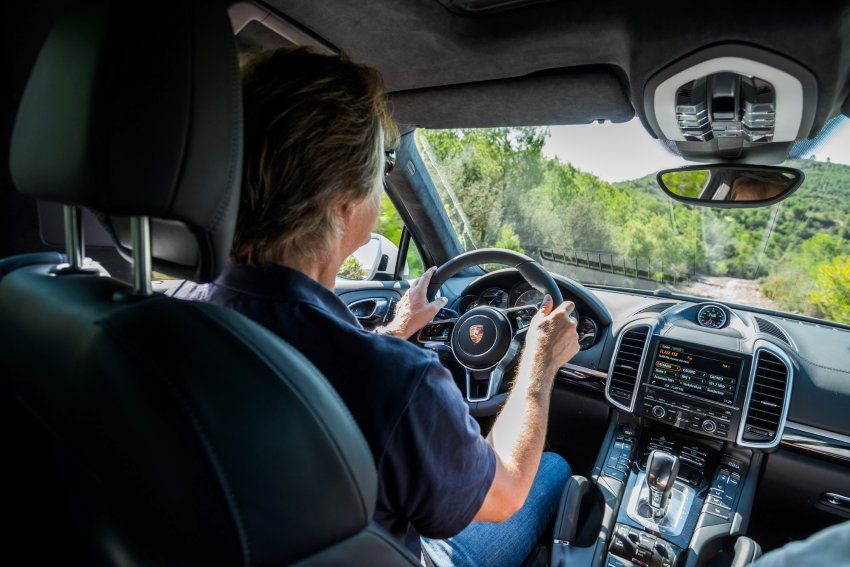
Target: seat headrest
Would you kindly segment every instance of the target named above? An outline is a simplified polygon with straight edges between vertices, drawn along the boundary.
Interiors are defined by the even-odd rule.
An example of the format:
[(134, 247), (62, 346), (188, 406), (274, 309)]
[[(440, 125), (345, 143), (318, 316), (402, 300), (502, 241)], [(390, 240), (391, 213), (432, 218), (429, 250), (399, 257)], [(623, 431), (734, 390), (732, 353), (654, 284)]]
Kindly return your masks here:
[(242, 109), (239, 73), (234, 37), (222, 2), (195, 0), (136, 2), (92, 0), (76, 4), (56, 23), (38, 57), (19, 108), (12, 139), (10, 165), (17, 190), (33, 198), (90, 208), (105, 218), (120, 247), (126, 253), (130, 242), (127, 216), (151, 216), (153, 269), (197, 281), (211, 281), (226, 264), (235, 224), (242, 165)]

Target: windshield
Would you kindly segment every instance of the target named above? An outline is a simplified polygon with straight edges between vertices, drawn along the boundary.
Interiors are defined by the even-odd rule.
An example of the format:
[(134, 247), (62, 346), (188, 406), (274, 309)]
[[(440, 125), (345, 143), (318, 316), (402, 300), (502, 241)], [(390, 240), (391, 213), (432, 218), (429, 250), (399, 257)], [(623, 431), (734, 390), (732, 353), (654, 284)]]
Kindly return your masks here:
[(807, 315), (850, 324), (850, 165), (850, 121), (845, 121), (816, 153), (787, 161), (784, 165), (801, 169), (807, 178), (791, 197), (771, 207), (733, 210), (688, 206), (668, 198), (656, 184), (657, 170), (686, 164), (650, 137), (635, 119), (625, 124), (461, 130), (419, 130), (416, 135), (417, 145), (461, 243), (467, 248), (498, 247), (521, 251), (543, 262), (548, 269), (585, 283), (652, 290), (662, 288), (701, 297)]

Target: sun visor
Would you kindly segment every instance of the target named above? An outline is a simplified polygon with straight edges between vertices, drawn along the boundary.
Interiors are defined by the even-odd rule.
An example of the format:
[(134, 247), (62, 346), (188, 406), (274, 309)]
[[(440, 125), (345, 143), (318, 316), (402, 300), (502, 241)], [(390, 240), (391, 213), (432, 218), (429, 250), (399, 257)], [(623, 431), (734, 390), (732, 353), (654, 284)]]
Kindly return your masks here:
[(599, 120), (626, 122), (635, 115), (623, 85), (611, 67), (585, 67), (531, 75), (523, 77), (396, 92), (390, 94), (394, 118), (400, 124), (408, 124), (428, 128), (481, 128), (488, 127), (584, 124)]

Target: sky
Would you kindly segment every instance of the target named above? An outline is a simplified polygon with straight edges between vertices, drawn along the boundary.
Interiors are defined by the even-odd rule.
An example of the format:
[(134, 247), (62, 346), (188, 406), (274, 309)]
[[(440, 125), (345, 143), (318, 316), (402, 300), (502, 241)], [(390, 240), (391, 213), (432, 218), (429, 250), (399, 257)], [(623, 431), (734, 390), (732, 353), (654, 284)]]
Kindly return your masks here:
[[(637, 118), (628, 122), (617, 124), (613, 123), (550, 127), (551, 135), (544, 147), (544, 153), (550, 157), (559, 157), (562, 162), (567, 162), (584, 171), (590, 172), (605, 180), (613, 182), (637, 178), (662, 169), (688, 164), (685, 160), (671, 154), (646, 132)], [(830, 138), (814, 151), (814, 155), (821, 161), (828, 157), (834, 162), (850, 165), (850, 120), (845, 120), (836, 129)]]

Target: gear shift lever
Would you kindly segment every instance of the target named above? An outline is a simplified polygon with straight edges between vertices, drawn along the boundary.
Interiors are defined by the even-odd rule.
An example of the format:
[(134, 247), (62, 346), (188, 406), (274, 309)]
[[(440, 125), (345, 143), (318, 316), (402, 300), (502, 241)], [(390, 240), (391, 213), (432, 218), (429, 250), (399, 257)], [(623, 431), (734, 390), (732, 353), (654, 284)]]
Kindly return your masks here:
[(676, 479), (679, 467), (679, 460), (677, 456), (661, 450), (653, 450), (648, 457), (646, 467), (646, 483), (649, 489), (649, 505), (652, 511), (652, 516), (657, 519), (665, 515), (674, 483)]

